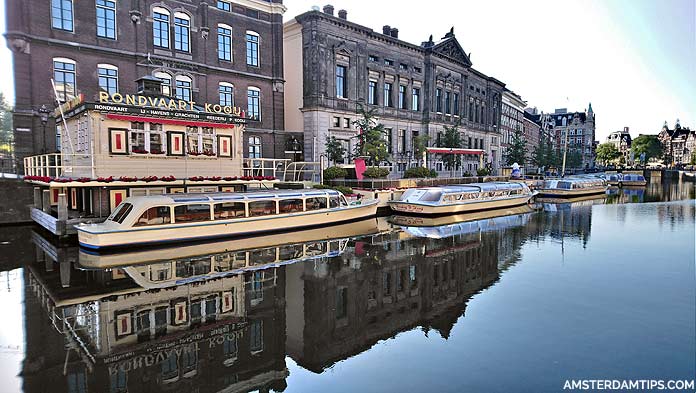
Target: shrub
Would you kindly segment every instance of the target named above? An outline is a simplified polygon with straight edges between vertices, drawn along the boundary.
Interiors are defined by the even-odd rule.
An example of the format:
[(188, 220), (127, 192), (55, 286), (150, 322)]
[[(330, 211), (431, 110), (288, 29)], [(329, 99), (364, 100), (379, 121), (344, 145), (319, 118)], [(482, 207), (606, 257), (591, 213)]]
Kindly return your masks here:
[(490, 172), (487, 168), (479, 168), (477, 171), (477, 175), (480, 176), (487, 176), (491, 173)]
[(423, 167), (413, 167), (407, 169), (404, 174), (403, 178), (426, 178), (433, 177), (431, 178), (437, 177), (437, 171)]
[(353, 194), (353, 190), (349, 187), (341, 186), (329, 186), (321, 184), (316, 184), (312, 186), (314, 187), (312, 188), (319, 189), (333, 189), (342, 193), (345, 195)]
[(330, 180), (338, 178), (344, 178), (347, 174), (347, 170), (344, 168), (336, 166), (332, 166), (327, 168), (323, 171), (323, 174), (324, 180)]
[(389, 175), (390, 171), (389, 170), (385, 168), (375, 167), (367, 167), (363, 174), (365, 177), (372, 178), (384, 178)]

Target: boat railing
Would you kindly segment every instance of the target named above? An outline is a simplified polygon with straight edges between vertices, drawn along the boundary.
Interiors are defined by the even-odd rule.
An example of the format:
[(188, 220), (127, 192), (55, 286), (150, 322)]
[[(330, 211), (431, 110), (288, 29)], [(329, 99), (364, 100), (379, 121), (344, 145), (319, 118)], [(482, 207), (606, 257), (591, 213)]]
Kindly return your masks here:
[(73, 177), (95, 172), (89, 155), (81, 154), (49, 153), (50, 154), (44, 154), (26, 157), (24, 159), (24, 176), (66, 177)]
[(334, 186), (345, 186), (360, 189), (370, 189), (374, 190), (424, 187), (457, 184), (463, 184), (496, 181), (505, 181), (509, 178), (501, 176), (478, 176), (474, 177), (457, 177), (435, 178), (388, 179), (365, 179), (361, 180), (355, 179), (334, 179), (329, 181), (329, 185)]
[(297, 161), (293, 161), (289, 159), (261, 158), (244, 158), (243, 163), (243, 176), (271, 176), (275, 178), (290, 182), (310, 181), (318, 183), (321, 181), (321, 165), (319, 162)]

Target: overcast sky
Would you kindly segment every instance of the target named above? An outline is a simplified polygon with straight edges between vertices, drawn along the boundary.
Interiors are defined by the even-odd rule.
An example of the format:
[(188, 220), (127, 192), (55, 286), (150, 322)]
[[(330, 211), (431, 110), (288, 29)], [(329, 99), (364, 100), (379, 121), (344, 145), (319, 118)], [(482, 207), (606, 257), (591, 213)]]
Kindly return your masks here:
[[(602, 142), (609, 132), (629, 126), (633, 135), (658, 132), (665, 120), (672, 126), (678, 117), (684, 126), (696, 127), (696, 0), (555, 0), (403, 1), (383, 0), (366, 2), (361, 1), (337, 0), (331, 2), (337, 11), (345, 7), (350, 21), (381, 31), (381, 26), (387, 24), (398, 28), (401, 39), (418, 45), (432, 34), (437, 41), (453, 26), (457, 38), (465, 51), (470, 52), (475, 69), (500, 80), (529, 103), (546, 112), (563, 107), (573, 110), (585, 110), (590, 101), (597, 116), (597, 138)], [(310, 9), (312, 5), (322, 6), (328, 3), (303, 0), (284, 0), (288, 9), (285, 20)], [(11, 75), (11, 54), (3, 44), (0, 56), (0, 75)], [(11, 78), (1, 78), (0, 90), (13, 97)], [(4, 0), (0, 12), (4, 32)]]

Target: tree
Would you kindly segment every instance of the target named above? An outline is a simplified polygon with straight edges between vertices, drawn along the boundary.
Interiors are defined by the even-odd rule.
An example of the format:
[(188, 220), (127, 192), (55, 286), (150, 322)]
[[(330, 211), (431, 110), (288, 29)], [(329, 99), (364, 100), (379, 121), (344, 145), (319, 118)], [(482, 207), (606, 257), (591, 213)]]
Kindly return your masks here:
[[(428, 142), (430, 139), (429, 135), (425, 134), (421, 134), (413, 139), (413, 149), (414, 155), (417, 160), (421, 159), (428, 145)], [(423, 168), (427, 164), (423, 161)]]
[(327, 156), (330, 162), (335, 163), (339, 162), (343, 162), (344, 157), (346, 152), (346, 150), (339, 140), (334, 136), (328, 137), (327, 135), (326, 142), (326, 150)]
[(520, 130), (516, 130), (512, 136), (511, 142), (505, 153), (506, 155), (506, 164), (509, 165), (516, 163), (523, 167), (526, 159), (527, 149), (526, 142), (523, 137), (523, 132)]
[(386, 132), (383, 124), (377, 122), (375, 115), (376, 109), (369, 110), (365, 109), (363, 105), (359, 105), (357, 112), (361, 117), (352, 123), (358, 130), (357, 141), (354, 152), (354, 157), (366, 156), (368, 165), (377, 165), (382, 161), (387, 160), (389, 157), (385, 139)]
[(569, 168), (580, 168), (582, 165), (582, 155), (579, 150), (575, 149), (569, 149), (566, 155), (566, 167)]
[(644, 161), (647, 162), (652, 158), (661, 158), (663, 154), (663, 147), (662, 142), (658, 139), (657, 135), (641, 135), (632, 141), (631, 150), (634, 154), (634, 156), (637, 160), (640, 159), (641, 154), (645, 153)]
[(620, 151), (616, 147), (613, 143), (605, 143), (599, 145), (596, 150), (596, 158), (602, 162), (606, 166), (610, 162), (620, 157), (621, 155)]
[(558, 156), (550, 139), (548, 136), (543, 136), (540, 140), (539, 145), (535, 146), (532, 152), (532, 160), (534, 164), (538, 167), (542, 168), (546, 168), (558, 165)]
[[(462, 139), (458, 130), (459, 122), (452, 126), (444, 126), (445, 132), (441, 139), (439, 147), (452, 148), (462, 148)], [(460, 155), (450, 154), (444, 154), (443, 159), (446, 169), (451, 171), (460, 168), (461, 163), (460, 160)]]
[(14, 138), (13, 132), (12, 115), (12, 109), (6, 101), (4, 94), (0, 92), (0, 156), (11, 155)]
[(689, 165), (696, 165), (696, 152), (692, 152), (690, 159)]

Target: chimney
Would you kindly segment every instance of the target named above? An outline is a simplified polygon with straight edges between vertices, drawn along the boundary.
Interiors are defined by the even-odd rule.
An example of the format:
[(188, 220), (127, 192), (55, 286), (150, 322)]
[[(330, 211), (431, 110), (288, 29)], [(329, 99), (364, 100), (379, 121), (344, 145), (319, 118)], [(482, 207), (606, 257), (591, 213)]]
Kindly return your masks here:
[(395, 38), (398, 38), (398, 34), (399, 30), (396, 28), (391, 28), (390, 33), (391, 36)]
[(629, 127), (624, 127), (624, 132), (628, 133), (629, 131)]
[(333, 16), (334, 12), (334, 8), (332, 5), (328, 4), (323, 7), (323, 12), (326, 14)]
[(391, 27), (388, 25), (384, 25), (382, 30), (384, 35), (391, 35)]
[(338, 17), (345, 20), (347, 19), (347, 11), (344, 9), (342, 9), (338, 11)]

